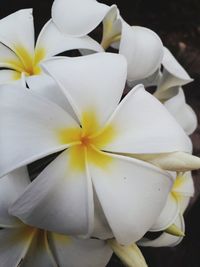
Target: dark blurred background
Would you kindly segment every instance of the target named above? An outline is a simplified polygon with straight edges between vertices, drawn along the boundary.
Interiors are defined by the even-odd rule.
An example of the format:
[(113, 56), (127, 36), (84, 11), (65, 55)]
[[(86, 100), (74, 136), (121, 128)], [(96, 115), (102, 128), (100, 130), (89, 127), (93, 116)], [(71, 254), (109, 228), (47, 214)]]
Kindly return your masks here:
[[(175, 1), (137, 0), (132, 1), (130, 0), (117, 1), (111, 0), (104, 1), (100, 1), (109, 5), (116, 3), (120, 9), (122, 17), (131, 25), (138, 25), (145, 26), (157, 32), (161, 38), (165, 46), (169, 48), (194, 80), (195, 82), (183, 87), (186, 94), (187, 101), (193, 108), (196, 112), (200, 121), (200, 0), (173, 0)], [(200, 267), (200, 200), (199, 196), (200, 188), (200, 172), (196, 170), (193, 174), (196, 189), (196, 193), (189, 208), (186, 212), (185, 216), (186, 224), (186, 236), (180, 245), (174, 248), (146, 248), (142, 250), (149, 266), (150, 267)], [(19, 9), (23, 8), (32, 7), (34, 11), (36, 34), (38, 33), (46, 21), (50, 18), (51, 12), (51, 6), (54, 0), (43, 0), (39, 1), (33, 0), (0, 0), (0, 18), (1, 18)], [(192, 136), (194, 147), (194, 154), (200, 156), (200, 127), (200, 125)], [(121, 267), (123, 266), (116, 257), (113, 257), (107, 267)]]

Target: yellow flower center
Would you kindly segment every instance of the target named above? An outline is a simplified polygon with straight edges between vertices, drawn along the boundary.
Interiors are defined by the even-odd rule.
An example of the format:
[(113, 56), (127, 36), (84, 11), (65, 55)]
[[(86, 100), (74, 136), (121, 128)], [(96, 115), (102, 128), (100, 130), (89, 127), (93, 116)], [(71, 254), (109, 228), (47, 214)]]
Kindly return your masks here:
[[(45, 49), (41, 48), (40, 49), (36, 49), (33, 55), (25, 48), (23, 46), (17, 45), (19, 46), (15, 46), (15, 52), (18, 57), (19, 60), (7, 60), (6, 63), (14, 70), (15, 70), (20, 73), (25, 73), (25, 75), (29, 76), (33, 75), (37, 75), (41, 73), (41, 68), (39, 64), (45, 57)], [(16, 79), (20, 77), (20, 75), (14, 75), (17, 77), (12, 77)]]
[(86, 161), (96, 165), (103, 168), (107, 168), (112, 160), (110, 156), (102, 151), (103, 147), (110, 142), (116, 137), (116, 128), (112, 125), (106, 126), (100, 130), (97, 118), (94, 112), (84, 112), (81, 122), (82, 127), (72, 128), (59, 129), (58, 133), (58, 137), (61, 144), (69, 144), (70, 146), (69, 150), (70, 154), (70, 166), (75, 170), (82, 171), (85, 169)]

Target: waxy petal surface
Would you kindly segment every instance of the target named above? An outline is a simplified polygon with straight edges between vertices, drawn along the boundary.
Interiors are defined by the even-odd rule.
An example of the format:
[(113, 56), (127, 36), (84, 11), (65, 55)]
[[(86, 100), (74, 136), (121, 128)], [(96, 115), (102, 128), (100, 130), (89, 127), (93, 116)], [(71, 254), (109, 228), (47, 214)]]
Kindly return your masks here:
[(167, 196), (172, 185), (172, 177), (167, 173), (149, 164), (147, 164), (141, 161), (111, 154), (105, 153), (106, 157), (110, 157), (111, 163), (104, 168), (89, 164), (89, 168), (94, 186), (98, 197), (108, 222), (113, 232), (115, 237), (119, 243), (126, 245), (136, 241), (144, 235), (154, 223), (158, 217), (165, 204)]
[(85, 235), (89, 234), (93, 226), (93, 202), (91, 181), (88, 178), (86, 171), (75, 171), (71, 165), (70, 153), (69, 151), (65, 151), (60, 155), (51, 163), (44, 170), (30, 185), (25, 192), (13, 205), (10, 210), (10, 213), (18, 217), (26, 223), (46, 230), (73, 235)]
[(119, 53), (125, 56), (127, 60), (128, 64), (128, 80), (130, 81), (143, 79), (149, 76), (155, 72), (158, 68), (162, 60), (163, 54), (163, 46), (161, 41), (159, 37), (154, 32), (147, 28), (136, 26), (131, 27), (123, 20), (122, 29), (122, 33), (119, 50)]
[(124, 98), (110, 119), (107, 125), (113, 125), (116, 130), (116, 138), (107, 145), (102, 147), (103, 150), (121, 153), (137, 153), (142, 154), (171, 152), (176, 151), (187, 151), (190, 147), (190, 140), (175, 120), (162, 104), (154, 97), (152, 95), (145, 91), (143, 85), (138, 85)]
[(60, 30), (60, 31), (73, 36), (82, 36), (87, 34), (97, 27), (106, 15), (110, 8), (110, 7), (104, 4), (100, 3), (94, 0), (72, 0), (74, 1), (66, 0), (57, 0), (53, 2), (52, 11), (52, 17), (54, 22)]
[(28, 164), (38, 159), (66, 148), (70, 144), (63, 144), (59, 138), (58, 131), (61, 129), (71, 127), (77, 127), (77, 123), (62, 109), (54, 103), (50, 102), (43, 98), (33, 94), (32, 92), (22, 87), (5, 86), (0, 89), (0, 99), (1, 97), (0, 110), (1, 115), (0, 122), (1, 127), (0, 136), (0, 145), (3, 156), (0, 161), (0, 177), (17, 168)]
[(89, 36), (77, 37), (70, 36), (60, 32), (53, 22), (52, 20), (49, 20), (43, 28), (37, 40), (36, 48), (36, 52), (42, 50), (44, 51), (44, 57), (47, 58), (56, 55), (65, 51), (76, 49), (84, 49), (101, 52), (103, 51), (102, 47), (94, 40), (90, 37)]
[(0, 227), (19, 227), (20, 223), (18, 219), (8, 213), (8, 209), (11, 204), (23, 193), (30, 182), (30, 181), (26, 167), (23, 167), (12, 172), (7, 175), (0, 180)]
[[(182, 241), (183, 237), (178, 237), (170, 234), (164, 233), (163, 234), (154, 240), (152, 240), (142, 239), (138, 244), (142, 246), (159, 247), (166, 247), (164, 246), (170, 247), (168, 246), (172, 247), (177, 245)], [(174, 222), (176, 226), (184, 232), (185, 231), (185, 227), (184, 220), (182, 216), (183, 215), (179, 215)]]
[(42, 64), (44, 68), (58, 83), (65, 94), (81, 122), (83, 114), (86, 112), (94, 114), (98, 120), (99, 127), (103, 126), (108, 118), (116, 108), (121, 97), (125, 84), (127, 71), (126, 66), (126, 62), (123, 56), (109, 53), (98, 53), (96, 54), (82, 57), (72, 58), (58, 58), (47, 61)]
[(59, 234), (49, 233), (50, 246), (60, 267), (101, 267), (106, 266), (112, 254), (112, 251), (107, 244), (103, 241), (95, 239), (79, 239), (67, 236), (59, 235)]
[(0, 42), (1, 42), (7, 46), (16, 53), (16, 54), (23, 62), (22, 56), (20, 52), (24, 51), (25, 50), (32, 55), (33, 55), (34, 51), (34, 27), (33, 22), (32, 9), (22, 9), (0, 20)]

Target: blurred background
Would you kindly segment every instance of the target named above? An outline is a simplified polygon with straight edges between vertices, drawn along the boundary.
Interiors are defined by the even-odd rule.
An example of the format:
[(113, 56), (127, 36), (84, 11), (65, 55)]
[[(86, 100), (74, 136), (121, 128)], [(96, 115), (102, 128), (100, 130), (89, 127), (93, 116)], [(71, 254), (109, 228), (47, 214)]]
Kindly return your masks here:
[[(137, 0), (132, 1), (130, 0), (108, 0), (103, 1), (99, 1), (110, 5), (116, 3), (120, 10), (122, 17), (131, 25), (138, 25), (147, 27), (155, 31), (161, 38), (165, 46), (169, 48), (190, 75), (195, 80), (190, 84), (183, 87), (186, 95), (187, 101), (196, 112), (200, 121), (200, 0), (173, 0), (175, 1)], [(196, 190), (195, 196), (192, 200), (191, 204), (185, 214), (186, 226), (186, 236), (180, 245), (174, 248), (141, 248), (149, 267), (200, 267), (200, 176), (200, 171), (195, 171), (193, 174)], [(0, 19), (11, 13), (19, 9), (30, 7), (34, 9), (36, 36), (44, 24), (51, 17), (51, 6), (54, 0), (0, 0)], [(200, 156), (200, 125), (193, 134), (192, 137), (194, 148), (194, 154)], [(107, 267), (121, 267), (123, 266), (114, 255)]]

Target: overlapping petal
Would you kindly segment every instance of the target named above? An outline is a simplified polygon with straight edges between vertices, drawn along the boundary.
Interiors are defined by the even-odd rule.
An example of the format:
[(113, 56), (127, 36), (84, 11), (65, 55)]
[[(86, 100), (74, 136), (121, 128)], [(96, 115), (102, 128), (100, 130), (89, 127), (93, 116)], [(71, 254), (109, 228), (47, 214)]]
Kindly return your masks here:
[(21, 54), (21, 51), (26, 51), (31, 54), (33, 54), (34, 50), (34, 27), (33, 22), (32, 9), (22, 9), (0, 20), (0, 42), (4, 44), (14, 51), (23, 63), (23, 58)]
[(44, 97), (52, 102), (56, 103), (56, 104), (62, 108), (69, 114), (77, 121), (77, 118), (69, 102), (55, 81), (51, 76), (47, 75), (43, 72), (42, 74), (38, 76), (38, 75), (31, 76), (26, 78), (26, 81), (28, 85), (29, 89), (33, 90), (33, 92), (39, 95)]
[(60, 30), (60, 31), (70, 35), (77, 36), (82, 36), (87, 34), (97, 27), (104, 18), (109, 11), (110, 7), (104, 4), (98, 2), (94, 0), (76, 0), (72, 1), (68, 0), (57, 0), (53, 2), (52, 11), (52, 17), (54, 22)]
[(175, 86), (181, 86), (186, 84), (192, 81), (192, 80), (188, 74), (178, 62), (168, 49), (165, 46), (164, 48), (164, 56), (162, 62), (162, 64), (164, 68), (163, 72), (163, 76), (158, 85), (160, 91), (161, 90), (162, 91)]
[(136, 26), (131, 27), (123, 20), (122, 29), (121, 40), (120, 42), (119, 53), (125, 56), (127, 60), (128, 64), (128, 75), (127, 79), (130, 81), (143, 79), (149, 76), (155, 72), (158, 68), (162, 60), (163, 54), (163, 47), (162, 43), (160, 39), (156, 34), (156, 33), (147, 28)]
[(29, 183), (30, 182), (28, 174), (26, 167), (13, 171), (4, 177), (0, 180), (0, 227), (19, 227), (19, 223), (18, 219), (12, 216), (8, 213), (8, 209), (11, 204), (22, 194), (26, 187)]
[(170, 193), (167, 199), (165, 206), (162, 211), (157, 220), (156, 219), (156, 223), (152, 226), (150, 231), (161, 231), (166, 229), (171, 225), (172, 225), (174, 221), (177, 217), (178, 214), (180, 210), (179, 209), (178, 201), (174, 198), (172, 194)]
[(7, 69), (2, 69), (4, 70), (0, 70), (0, 84), (8, 84), (12, 83), (21, 84), (21, 79), (20, 81), (21, 75), (21, 73), (16, 71)]
[(71, 165), (70, 149), (65, 151), (51, 163), (45, 169), (30, 185), (25, 192), (13, 205), (10, 210), (12, 214), (18, 217), (26, 223), (41, 228), (52, 231), (74, 235), (87, 235), (92, 231), (93, 223), (93, 204), (92, 187), (91, 182), (88, 178), (86, 171), (75, 171)]
[(126, 62), (123, 56), (107, 53), (98, 53), (98, 54), (74, 58), (61, 58), (49, 60), (42, 64), (43, 68), (56, 80), (62, 89), (81, 122), (82, 122), (82, 115), (86, 112), (95, 113), (100, 128), (116, 108), (118, 103), (120, 100), (125, 85), (126, 77)]
[(32, 240), (34, 232), (30, 232), (32, 231), (27, 227), (18, 227), (20, 228), (10, 229), (1, 229), (0, 232), (0, 241), (1, 243), (0, 250), (1, 266), (5, 267), (10, 266), (19, 266), (20, 263), (24, 257)]
[[(159, 247), (170, 246), (172, 247), (177, 245), (182, 241), (183, 237), (178, 237), (170, 234), (164, 233), (159, 236), (159, 237), (154, 240), (151, 240), (143, 239), (139, 242), (138, 243), (139, 245), (144, 246)], [(183, 217), (181, 215), (177, 217), (174, 223), (175, 223), (176, 226), (184, 232), (185, 230), (185, 226)]]
[(116, 130), (116, 138), (108, 144), (102, 147), (103, 150), (121, 153), (160, 153), (186, 150), (191, 147), (189, 138), (186, 135), (182, 129), (168, 112), (162, 104), (146, 91), (142, 85), (138, 85), (124, 98), (110, 119), (108, 123), (109, 124), (114, 126)]
[(108, 222), (118, 242), (122, 244), (128, 244), (137, 240), (143, 236), (153, 224), (155, 220), (159, 215), (165, 203), (168, 194), (172, 185), (173, 180), (169, 174), (147, 163), (138, 160), (112, 154), (112, 155), (107, 154), (105, 155), (111, 159), (110, 165), (102, 168), (90, 164), (89, 168), (96, 193), (100, 202)]
[[(21, 263), (20, 266), (25, 267), (34, 267), (32, 266), (42, 267), (46, 266), (51, 267), (56, 267), (58, 266), (49, 247), (48, 241), (47, 238), (47, 234), (45, 231), (41, 230), (38, 229), (34, 235), (31, 243), (29, 246), (28, 250)], [(18, 245), (17, 243), (16, 247)]]
[(36, 53), (43, 50), (45, 58), (48, 58), (62, 52), (74, 49), (86, 49), (101, 52), (103, 51), (102, 47), (94, 40), (90, 37), (89, 36), (85, 36), (77, 38), (72, 36), (66, 35), (60, 32), (55, 25), (52, 20), (49, 20), (43, 28), (37, 40), (36, 47)]
[(6, 46), (1, 43), (0, 44), (0, 67), (4, 68), (8, 68), (16, 70), (21, 71), (22, 63), (18, 56), (10, 49)]
[(0, 145), (3, 156), (0, 161), (0, 177), (11, 171), (52, 153), (62, 150), (68, 146), (67, 144), (62, 145), (57, 135), (56, 129), (59, 129), (71, 127), (77, 127), (77, 123), (62, 109), (58, 106), (51, 102), (30, 92), (22, 87), (3, 86), (0, 91), (0, 99), (1, 97), (0, 110), (1, 115), (0, 122), (1, 126), (0, 139)]
[(60, 235), (53, 233), (49, 233), (50, 246), (51, 248), (59, 265), (59, 266), (72, 267), (99, 267), (106, 266), (112, 254), (112, 250), (102, 241), (94, 239), (87, 239), (89, 240), (84, 239), (82, 240), (67, 236)]

